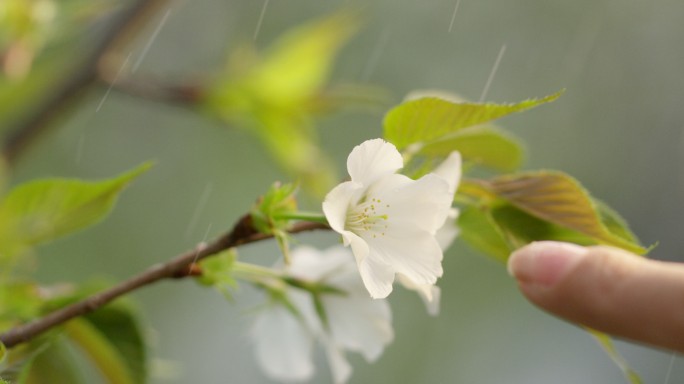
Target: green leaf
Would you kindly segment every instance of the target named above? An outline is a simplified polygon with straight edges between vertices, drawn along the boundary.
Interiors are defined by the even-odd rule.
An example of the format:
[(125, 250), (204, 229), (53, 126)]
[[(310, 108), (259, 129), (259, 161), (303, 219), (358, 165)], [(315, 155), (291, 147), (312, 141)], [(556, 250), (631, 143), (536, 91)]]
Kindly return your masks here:
[(222, 118), (233, 126), (249, 130), (259, 138), (280, 166), (300, 181), (303, 188), (319, 197), (324, 196), (339, 179), (335, 174), (336, 169), (317, 143), (316, 133), (311, 120), (313, 114), (332, 107), (332, 99), (328, 98), (325, 88), (335, 58), (341, 47), (357, 29), (358, 22), (354, 13), (340, 12), (304, 25), (287, 32), (267, 49), (263, 55), (258, 55), (253, 47), (244, 47), (232, 53), (229, 68), (208, 85), (201, 106), (209, 112)]
[(520, 167), (524, 158), (524, 153), (520, 142), (509, 134), (493, 127), (478, 126), (478, 127), (467, 128), (429, 143), (422, 147), (418, 154), (431, 158), (444, 158), (454, 151), (459, 151), (465, 160), (501, 171), (514, 171)]
[(600, 244), (605, 244), (619, 247), (638, 254), (643, 254), (647, 251), (635, 241), (624, 237), (626, 229), (614, 234), (602, 221), (604, 217), (608, 217), (610, 226), (617, 227), (620, 223), (614, 215), (609, 215), (607, 210), (600, 211), (588, 193), (576, 180), (561, 172), (543, 171), (538, 171), (497, 178), (490, 182), (490, 189), (499, 196), (526, 213), (543, 220), (580, 233), (587, 236)]
[(547, 240), (569, 242), (582, 245), (593, 245), (597, 243), (594, 239), (581, 233), (535, 217), (508, 203), (499, 201), (492, 207), (467, 206), (459, 217), (459, 228), (461, 228), (461, 237), (472, 247), (502, 262), (506, 262), (511, 252), (518, 248), (535, 241), (543, 241)]
[(47, 292), (33, 282), (23, 281), (19, 281), (0, 274), (0, 312), (0, 329), (8, 329), (17, 324), (29, 321), (40, 315), (41, 308), (45, 300), (43, 295)]
[(257, 123), (252, 126), (256, 128), (256, 134), (280, 166), (298, 180), (304, 188), (315, 196), (322, 198), (331, 188), (340, 181), (332, 162), (317, 143), (317, 136), (311, 120), (308, 116), (294, 114), (290, 111), (270, 110), (262, 110), (257, 117)]
[(597, 243), (592, 238), (577, 232), (535, 217), (516, 207), (508, 204), (502, 204), (492, 209), (492, 218), (514, 249), (519, 248), (531, 242), (548, 240), (568, 242), (583, 245), (592, 245)]
[(642, 384), (643, 382), (637, 372), (632, 369), (624, 358), (620, 354), (617, 350), (611, 338), (606, 334), (589, 328), (585, 328), (598, 342), (613, 361), (620, 369), (623, 373), (625, 377), (630, 384)]
[(102, 333), (97, 330), (93, 325), (82, 319), (78, 318), (70, 321), (63, 326), (70, 340), (76, 344), (96, 367), (107, 381), (113, 384), (130, 384), (134, 383), (131, 375), (127, 368), (123, 358)]
[(84, 376), (79, 370), (77, 366), (75, 356), (67, 347), (65, 340), (56, 338), (51, 341), (44, 344), (44, 349), (37, 350), (35, 354), (19, 365), (13, 380), (14, 383), (29, 384), (54, 383), (72, 383), (77, 384), (86, 383)]
[[(7, 350), (3, 343), (1, 341), (0, 344), (0, 368), (3, 367), (7, 359)], [(1, 368), (0, 370), (1, 372)]]
[(321, 294), (316, 292), (311, 292), (311, 296), (314, 306), (316, 313), (325, 330), (330, 329), (330, 324), (329, 317), (324, 305)]
[(358, 28), (358, 23), (354, 14), (345, 11), (305, 24), (286, 32), (260, 56), (252, 45), (244, 45), (232, 52), (227, 70), (209, 84), (204, 102), (209, 109), (222, 115), (233, 117), (246, 114), (252, 118), (264, 112), (278, 112), (290, 115), (301, 114), (321, 91), (328, 79), (335, 57), (342, 46)]
[(39, 22), (46, 28), (39, 28), (38, 35), (32, 34), (31, 39), (38, 38), (26, 47), (28, 36), (23, 37), (15, 36), (11, 38), (25, 54), (36, 54), (32, 63), (27, 59), (22, 67), (31, 71), (23, 76), (20, 72), (10, 77), (0, 72), (0, 134), (7, 134), (9, 129), (16, 129), (18, 122), (35, 113), (37, 106), (45, 102), (47, 96), (58, 94), (57, 89), (64, 86), (65, 80), (81, 74), (96, 50), (101, 49), (100, 44), (96, 43), (100, 37), (100, 33), (92, 34), (92, 25), (96, 22), (103, 28), (108, 28), (106, 24), (112, 24), (112, 12), (118, 4), (101, 1), (50, 1), (0, 0), (0, 51), (6, 53), (2, 35), (13, 24), (6, 19), (9, 15), (1, 9), (5, 5), (9, 3), (34, 8), (34, 17), (44, 12), (46, 2), (56, 9), (53, 15)]
[(639, 241), (635, 234), (631, 231), (626, 221), (614, 210), (605, 203), (599, 200), (594, 198), (593, 201), (599, 213), (602, 222), (611, 233), (622, 238), (627, 241), (637, 244), (639, 243)]
[(234, 249), (230, 249), (217, 255), (204, 259), (200, 263), (202, 274), (195, 279), (202, 285), (214, 287), (228, 299), (232, 299), (231, 291), (238, 286), (237, 282), (233, 277), (233, 268), (237, 259), (237, 255)]
[[(143, 335), (138, 320), (138, 311), (132, 303), (124, 298), (102, 307), (95, 311), (71, 321), (64, 326), (69, 341), (78, 347), (83, 356), (97, 368), (111, 383), (145, 383), (147, 375), (147, 353)], [(43, 313), (47, 314), (96, 294), (109, 284), (103, 281), (92, 281), (78, 287), (77, 291), (55, 297), (44, 303)]]
[(145, 383), (147, 376), (146, 355), (147, 355), (141, 330), (136, 319), (137, 314), (133, 307), (124, 302), (117, 302), (76, 320), (71, 321), (64, 326), (70, 340), (80, 347), (84, 354), (100, 371), (111, 383)]
[(150, 168), (151, 164), (147, 163), (112, 179), (96, 182), (90, 182), (73, 179), (48, 179), (29, 182), (14, 188), (6, 197), (0, 206), (0, 233), (4, 239), (3, 249), (9, 244), (15, 245), (30, 246), (49, 241), (94, 224), (104, 218), (111, 210), (120, 192), (135, 178)]
[(4, 357), (0, 363), (0, 377), (10, 383), (17, 384), (22, 384), (26, 383), (27, 378), (30, 372), (31, 366), (37, 356), (51, 348), (51, 343), (44, 342), (44, 336), (41, 341), (34, 340), (29, 343), (8, 350), (3, 346)]
[(302, 25), (289, 31), (276, 41), (266, 52), (263, 60), (252, 72), (253, 76), (250, 81), (254, 91), (268, 93), (268, 98), (285, 102), (292, 99), (296, 100), (309, 97), (325, 84), (330, 72), (334, 58), (341, 47), (353, 34), (358, 28), (358, 23), (353, 14), (342, 12)]
[(73, 65), (73, 58), (78, 52), (72, 49), (64, 49), (65, 54), (50, 54), (40, 60), (34, 67), (30, 75), (20, 81), (9, 79), (0, 74), (0, 134), (7, 135), (12, 122), (27, 115), (36, 102), (45, 98), (46, 89), (51, 90), (57, 82), (62, 81), (69, 75), (68, 71)]
[(468, 206), (462, 210), (458, 218), (458, 226), (461, 230), (460, 237), (473, 248), (493, 257), (499, 261), (505, 262), (514, 248), (510, 245), (492, 217), (490, 212), (486, 207)]
[(251, 215), (254, 227), (261, 232), (265, 234), (271, 234), (280, 229), (285, 229), (289, 223), (289, 219), (279, 219), (282, 214), (297, 211), (297, 205), (296, 196), (297, 186), (294, 184), (281, 184), (276, 181), (269, 189), (257, 202), (251, 211)]
[(9, 174), (9, 170), (7, 162), (5, 159), (0, 159), (0, 191), (4, 190), (5, 187), (7, 183)]
[(515, 112), (520, 112), (554, 100), (561, 95), (562, 91), (540, 99), (532, 99), (513, 104), (476, 103), (462, 102), (458, 103), (438, 98), (430, 97), (407, 101), (394, 108), (384, 117), (384, 138), (391, 142), (401, 150), (413, 144), (427, 144), (468, 127), (479, 125)]
[(103, 334), (120, 355), (132, 377), (134, 383), (145, 383), (147, 378), (147, 351), (144, 338), (143, 333), (138, 320), (139, 316), (139, 311), (133, 306), (126, 302), (118, 301), (117, 303), (111, 304), (96, 311), (83, 318), (89, 322)]

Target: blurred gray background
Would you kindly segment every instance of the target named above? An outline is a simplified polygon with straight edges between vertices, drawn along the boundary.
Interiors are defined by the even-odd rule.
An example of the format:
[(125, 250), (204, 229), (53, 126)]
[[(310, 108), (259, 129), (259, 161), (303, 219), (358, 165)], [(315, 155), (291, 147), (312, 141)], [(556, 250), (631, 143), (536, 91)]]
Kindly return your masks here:
[[(546, 0), (462, 0), (451, 26), (456, 0), (346, 1), (270, 0), (256, 42), (262, 48), (291, 26), (349, 5), (360, 7), (366, 25), (342, 52), (332, 79), (339, 81), (366, 81), (388, 88), (397, 103), (410, 89), (444, 89), (478, 101), (502, 47), (506, 47), (486, 99), (501, 102), (546, 95), (566, 87), (567, 91), (557, 102), (498, 122), (522, 138), (528, 146), (527, 169), (550, 168), (566, 171), (578, 178), (594, 194), (622, 213), (645, 244), (659, 243), (651, 257), (684, 261), (680, 219), (684, 215), (683, 134), (684, 108), (684, 2), (676, 0)], [(95, 88), (25, 155), (17, 169), (14, 182), (44, 176), (107, 177), (152, 158), (158, 165), (126, 191), (112, 215), (100, 225), (40, 249), (39, 279), (45, 283), (105, 276), (118, 281), (225, 231), (276, 178), (287, 181), (254, 138), (186, 110), (111, 92), (99, 112), (94, 112), (108, 89)], [(533, 307), (523, 299), (503, 267), (459, 243), (446, 254), (441, 316), (431, 319), (415, 295), (400, 291), (392, 296), (396, 338), (378, 362), (370, 366), (355, 355), (352, 383), (624, 383), (621, 373), (588, 334)], [(164, 367), (152, 383), (269, 383), (256, 366), (246, 333), (257, 292), (243, 286), (234, 304), (188, 280), (159, 283), (133, 294), (143, 312), (156, 365)], [(223, 64), (226, 52), (240, 41), (252, 39), (265, 1), (181, 0), (170, 2), (168, 17), (138, 71), (175, 81), (218, 69)], [(349, 150), (364, 139), (380, 137), (382, 114), (340, 113), (318, 121), (324, 146), (342, 169)], [(647, 383), (684, 382), (684, 361), (672, 354), (621, 342), (619, 348)], [(245, 247), (243, 257), (269, 264), (277, 253), (274, 243)], [(162, 9), (131, 49), (137, 59), (165, 13)], [(323, 245), (336, 241), (334, 235), (305, 235), (302, 239)], [(314, 382), (330, 383), (326, 363), (321, 359)]]

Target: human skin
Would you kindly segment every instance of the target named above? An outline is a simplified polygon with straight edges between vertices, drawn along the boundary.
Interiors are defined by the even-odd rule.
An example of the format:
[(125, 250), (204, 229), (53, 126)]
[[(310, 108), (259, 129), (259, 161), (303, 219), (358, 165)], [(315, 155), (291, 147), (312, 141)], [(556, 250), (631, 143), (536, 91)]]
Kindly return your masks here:
[(622, 338), (662, 348), (684, 353), (684, 264), (651, 260), (613, 247), (601, 246), (584, 247), (567, 243), (545, 241), (532, 243), (514, 252), (508, 260), (508, 271), (517, 281), (521, 292), (532, 302), (544, 310), (573, 322)]

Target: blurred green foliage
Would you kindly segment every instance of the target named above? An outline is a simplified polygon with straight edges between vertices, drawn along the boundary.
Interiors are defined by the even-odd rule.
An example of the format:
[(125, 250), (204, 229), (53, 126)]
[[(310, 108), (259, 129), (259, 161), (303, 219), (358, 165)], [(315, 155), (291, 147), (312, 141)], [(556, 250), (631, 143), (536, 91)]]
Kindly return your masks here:
[[(205, 85), (201, 109), (222, 119), (233, 127), (249, 131), (263, 143), (274, 160), (305, 188), (320, 196), (338, 181), (330, 154), (320, 149), (318, 134), (314, 128), (313, 116), (335, 108), (337, 101), (329, 97), (333, 61), (343, 44), (358, 30), (359, 24), (351, 14), (334, 15), (296, 28), (275, 41), (263, 54), (247, 43), (232, 49), (228, 66)], [(564, 174), (541, 172), (515, 174), (511, 178), (493, 179), (489, 183), (464, 185), (461, 203), (468, 205), (461, 214), (462, 237), (474, 246), (503, 260), (512, 249), (526, 242), (542, 239), (569, 240), (584, 244), (609, 243), (642, 252), (638, 242), (620, 216), (588, 194), (575, 180)], [(432, 164), (452, 150), (460, 150), (468, 161), (501, 172), (516, 171), (522, 164), (523, 152), (517, 139), (502, 128), (481, 125), (489, 120), (557, 98), (557, 94), (543, 99), (509, 105), (500, 104), (458, 103), (438, 98), (404, 103), (388, 115), (385, 121), (385, 136), (413, 156), (415, 169), (428, 170), (420, 161)], [(0, 19), (7, 17), (0, 25), (5, 78), (0, 79), (0, 109), (3, 128), (14, 113), (39, 98), (45, 87), (60, 77), (72, 62), (62, 53), (77, 54), (73, 46), (49, 46), (65, 36), (55, 32), (54, 18), (41, 19), (30, 7), (51, 7), (63, 11), (76, 2), (22, 1), (9, 0), (1, 3)], [(90, 321), (74, 331), (87, 355), (99, 356), (100, 364), (117, 367), (123, 381), (140, 382), (145, 372), (134, 364), (144, 360), (139, 330), (133, 330), (133, 313), (119, 314), (103, 311), (101, 316), (108, 321), (122, 317), (115, 327)], [(42, 308), (41, 288), (33, 282), (11, 281), (0, 293), (0, 314), (12, 314), (11, 319), (2, 318), (2, 329), (37, 316)], [(230, 287), (235, 282), (228, 277), (235, 258), (224, 255), (203, 263), (210, 284)], [(70, 367), (60, 341), (51, 340), (47, 350), (63, 350), (36, 355), (36, 363), (42, 373), (51, 372), (47, 366), (57, 364)], [(95, 223), (94, 216), (85, 215), (58, 230), (48, 231), (49, 235), (31, 236), (31, 244)], [(98, 194), (97, 212), (108, 210), (112, 199), (128, 181), (116, 180)], [(7, 66), (9, 54), (20, 43), (24, 62), (18, 71)], [(540, 206), (535, 199), (547, 199), (549, 190), (563, 196), (561, 205)], [(119, 326), (123, 335), (130, 332), (133, 352), (118, 343)], [(232, 161), (248, 164), (254, 158), (235, 156)], [(270, 206), (263, 210), (267, 218), (274, 215)], [(530, 192), (530, 185), (545, 187)], [(59, 31), (67, 31), (66, 24), (60, 24)], [(533, 200), (519, 199), (521, 193)], [(42, 206), (31, 203), (21, 208), (31, 207)], [(575, 210), (566, 216), (569, 205)], [(57, 12), (60, 17), (69, 13)], [(518, 188), (507, 189), (512, 184)]]
[[(0, 205), (0, 325), (4, 330), (39, 317), (50, 309), (48, 292), (59, 297), (68, 292), (41, 287), (31, 279), (26, 264), (30, 259), (31, 251), (36, 245), (54, 240), (99, 222), (111, 211), (118, 196), (131, 181), (150, 168), (151, 164), (145, 164), (110, 180), (91, 182), (72, 179), (46, 179), (29, 182), (14, 188), (5, 196)], [(80, 345), (108, 378), (117, 383), (139, 383), (145, 380), (145, 359), (143, 343), (131, 310), (117, 312), (111, 306), (94, 315), (67, 323), (66, 328), (69, 339)], [(17, 377), (17, 383), (39, 383), (55, 377), (75, 383), (83, 381), (71, 377), (67, 357), (57, 345), (63, 341), (46, 339), (41, 342), (36, 342), (27, 350), (21, 350), (1, 372), (9, 370), (27, 372)], [(130, 343), (126, 338), (135, 338), (135, 344), (123, 349), (135, 348), (119, 355), (116, 351), (119, 346)], [(129, 360), (138, 371), (134, 376), (121, 360)]]
[(212, 80), (208, 89), (204, 103), (209, 111), (224, 119), (235, 127), (249, 129), (264, 143), (276, 162), (302, 183), (304, 187), (320, 198), (338, 181), (334, 167), (319, 146), (312, 117), (324, 103), (325, 91), (335, 58), (342, 46), (358, 28), (358, 22), (352, 13), (337, 13), (331, 16), (299, 26), (280, 37), (262, 54), (258, 54), (252, 46), (245, 44), (233, 51), (224, 74)]

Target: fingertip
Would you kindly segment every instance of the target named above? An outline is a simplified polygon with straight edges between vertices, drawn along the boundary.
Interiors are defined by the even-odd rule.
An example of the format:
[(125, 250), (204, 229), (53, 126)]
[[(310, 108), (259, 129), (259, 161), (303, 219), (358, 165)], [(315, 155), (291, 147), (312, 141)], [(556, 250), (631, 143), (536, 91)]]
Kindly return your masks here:
[(641, 258), (620, 249), (606, 246), (583, 247), (571, 244), (545, 241), (532, 243), (512, 253), (508, 262), (509, 273), (518, 281), (519, 289), (533, 303), (552, 314), (606, 333), (632, 340), (684, 352), (684, 307), (681, 303), (684, 296), (684, 264), (666, 263)]
[(580, 261), (585, 257), (588, 251), (587, 248), (578, 245), (567, 243), (551, 241), (540, 241), (531, 243), (513, 252), (510, 257), (507, 265), (508, 273), (523, 284), (550, 288), (560, 280)]

